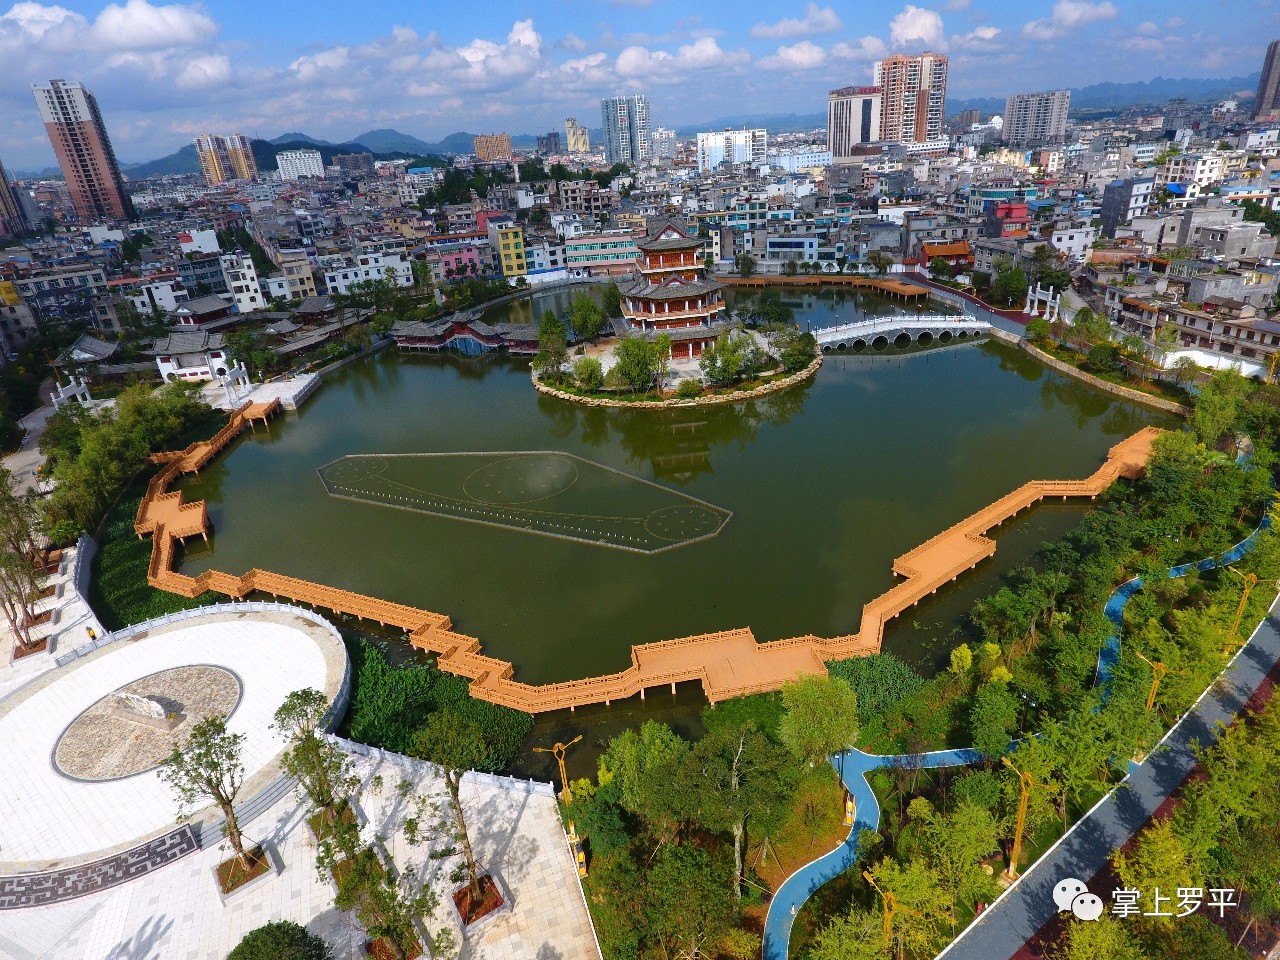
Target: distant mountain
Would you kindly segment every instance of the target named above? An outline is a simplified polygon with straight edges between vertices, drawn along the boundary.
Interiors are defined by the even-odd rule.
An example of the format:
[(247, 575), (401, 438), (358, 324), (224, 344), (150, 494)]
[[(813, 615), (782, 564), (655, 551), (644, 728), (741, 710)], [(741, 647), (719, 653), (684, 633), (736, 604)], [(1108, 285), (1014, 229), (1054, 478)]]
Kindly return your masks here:
[[(1184, 98), (1191, 101), (1224, 100), (1242, 92), (1252, 92), (1258, 85), (1261, 73), (1254, 73), (1248, 76), (1217, 79), (1175, 78), (1158, 77), (1148, 81), (1125, 83), (1105, 82), (1071, 90), (1071, 111), (1114, 108), (1150, 104), (1162, 104), (1171, 98)], [(986, 115), (1004, 112), (1005, 98), (986, 97), (962, 99), (949, 98), (947, 102), (947, 114), (952, 115), (967, 109), (975, 109)]]
[(304, 133), (296, 132), (289, 132), (267, 141), (274, 145), (281, 145), (287, 143), (300, 143), (315, 146), (330, 146), (334, 145), (330, 141), (314, 138)]
[(373, 152), (382, 153), (424, 154), (433, 152), (436, 145), (428, 143), (414, 136), (389, 128), (374, 129), (353, 137), (352, 141), (363, 145)]
[(173, 154), (143, 163), (121, 164), (121, 170), (131, 180), (139, 180), (151, 177), (196, 173), (201, 170), (197, 153), (194, 144), (187, 144)]
[(62, 178), (61, 168), (55, 166), (42, 168), (40, 171), (20, 170), (15, 170), (9, 171), (11, 178), (15, 180), (32, 180), (54, 178)]

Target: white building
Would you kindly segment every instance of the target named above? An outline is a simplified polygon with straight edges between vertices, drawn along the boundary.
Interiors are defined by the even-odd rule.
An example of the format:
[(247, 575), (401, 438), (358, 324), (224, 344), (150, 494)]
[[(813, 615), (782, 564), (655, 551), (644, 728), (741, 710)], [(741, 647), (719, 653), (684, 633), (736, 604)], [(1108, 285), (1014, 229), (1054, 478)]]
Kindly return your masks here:
[(1074, 224), (1064, 224), (1055, 226), (1050, 236), (1050, 241), (1053, 247), (1060, 253), (1072, 258), (1082, 257), (1097, 238), (1097, 229), (1087, 223), (1082, 222)]
[(410, 287), (413, 283), (412, 267), (408, 258), (401, 254), (362, 253), (353, 259), (327, 260), (322, 262), (327, 293), (348, 294), (355, 283), (390, 278), (398, 287)]
[(161, 280), (145, 283), (137, 293), (130, 295), (128, 299), (141, 314), (150, 314), (154, 309), (166, 313), (170, 313), (176, 310), (179, 304), (189, 299), (188, 293), (183, 287), (180, 281)]
[(178, 232), (177, 238), (182, 254), (197, 253), (215, 254), (220, 252), (216, 232), (211, 229)]
[(303, 177), (324, 178), (324, 166), (321, 153), (315, 150), (301, 150), (283, 151), (277, 154), (276, 158), (280, 180), (295, 181)]
[(698, 167), (701, 172), (709, 172), (718, 168), (721, 163), (727, 162), (732, 164), (764, 162), (767, 152), (767, 132), (764, 128), (744, 129), (735, 131), (707, 132), (697, 134), (697, 147)]
[(651, 154), (654, 159), (674, 159), (676, 151), (676, 135), (674, 130), (658, 126), (651, 134)]
[(1062, 142), (1065, 138), (1070, 98), (1070, 89), (1035, 93), (1007, 96), (1002, 135), (1004, 142), (1013, 147), (1025, 147)]
[(247, 255), (233, 253), (224, 255), (219, 258), (225, 283), (228, 291), (233, 297), (237, 313), (246, 313), (264, 308), (265, 303), (256, 269), (251, 258)]
[(225, 349), (225, 338), (223, 334), (197, 329), (178, 331), (156, 341), (154, 347), (158, 367), (163, 381), (167, 383), (182, 380), (200, 381), (226, 376), (231, 369), (232, 361)]
[(829, 91), (828, 103), (828, 151), (832, 157), (831, 162), (838, 164), (851, 162), (855, 146), (875, 142), (881, 138), (882, 91), (879, 87), (860, 87), (850, 86)]
[(809, 169), (826, 167), (831, 165), (833, 161), (832, 151), (814, 147), (771, 152), (767, 156), (767, 161), (770, 166), (787, 173), (795, 173)]

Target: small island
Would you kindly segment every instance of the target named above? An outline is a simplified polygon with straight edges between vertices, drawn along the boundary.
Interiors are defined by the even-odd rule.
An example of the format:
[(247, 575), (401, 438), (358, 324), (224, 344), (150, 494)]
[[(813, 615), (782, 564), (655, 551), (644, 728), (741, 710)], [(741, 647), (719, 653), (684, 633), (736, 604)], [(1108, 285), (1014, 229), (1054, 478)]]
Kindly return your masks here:
[[(721, 293), (723, 285), (707, 276), (707, 266), (700, 254), (703, 241), (664, 219), (653, 224), (638, 246), (637, 272), (604, 288), (603, 309), (587, 296), (576, 299), (567, 322), (548, 310), (538, 327), (538, 351), (533, 360), (534, 384), (541, 392), (598, 405), (657, 406), (735, 400), (783, 389), (811, 376), (822, 362), (813, 337), (779, 318), (768, 318), (753, 331), (731, 322)], [(609, 325), (614, 335), (599, 339)], [(571, 356), (570, 340), (578, 341)]]

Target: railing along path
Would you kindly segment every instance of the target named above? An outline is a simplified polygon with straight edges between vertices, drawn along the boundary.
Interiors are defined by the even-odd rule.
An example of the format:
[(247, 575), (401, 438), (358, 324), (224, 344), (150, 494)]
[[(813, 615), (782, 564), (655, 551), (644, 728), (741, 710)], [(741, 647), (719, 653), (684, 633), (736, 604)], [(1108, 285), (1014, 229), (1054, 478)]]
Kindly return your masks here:
[(279, 411), (278, 400), (267, 404), (247, 404), (234, 412), (228, 424), (210, 440), (151, 458), (165, 466), (152, 480), (136, 515), (135, 532), (154, 537), (147, 581), (153, 586), (191, 598), (210, 590), (238, 598), (264, 593), (405, 630), (412, 644), (436, 655), (440, 669), (469, 679), (472, 696), (534, 714), (645, 695), (645, 690), (697, 680), (711, 702), (776, 689), (799, 674), (824, 672), (826, 661), (879, 652), (886, 623), (994, 553), (997, 545), (985, 533), (1047, 496), (1098, 496), (1118, 478), (1140, 476), (1159, 430), (1149, 426), (1111, 448), (1104, 464), (1087, 479), (1070, 481), (1031, 481), (896, 559), (892, 570), (905, 579), (865, 605), (858, 633), (832, 638), (805, 636), (757, 644), (751, 630), (743, 628), (632, 646), (631, 666), (614, 674), (535, 686), (515, 680), (512, 663), (482, 655), (480, 640), (453, 631), (449, 616), (256, 568), (238, 576), (209, 569), (193, 577), (178, 571), (176, 543), (194, 534), (207, 537), (208, 520), (204, 502), (184, 503), (180, 492), (167, 489), (181, 474), (197, 472), (248, 426)]

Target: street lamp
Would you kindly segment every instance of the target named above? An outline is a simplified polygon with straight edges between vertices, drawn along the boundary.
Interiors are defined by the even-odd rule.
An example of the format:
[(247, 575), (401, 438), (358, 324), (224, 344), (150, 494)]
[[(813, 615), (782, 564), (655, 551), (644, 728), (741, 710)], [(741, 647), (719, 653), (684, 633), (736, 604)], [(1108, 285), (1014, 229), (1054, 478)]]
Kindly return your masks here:
[(1002, 762), (1018, 775), (1021, 789), (1016, 821), (1014, 841), (1011, 856), (1011, 862), (1005, 874), (1011, 881), (1017, 879), (1018, 873), (1018, 862), (1020, 855), (1030, 792), (1034, 785), (1034, 779), (1031, 774), (1018, 770), (1007, 757), (1002, 757)]
[(577, 743), (583, 738), (579, 735), (567, 743), (556, 742), (552, 748), (533, 747), (533, 752), (553, 753), (558, 763), (562, 787), (562, 795), (566, 808), (570, 803), (570, 793), (564, 759), (567, 748)]

